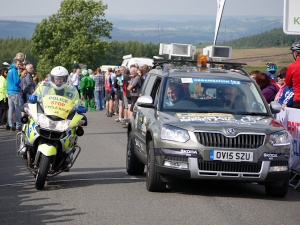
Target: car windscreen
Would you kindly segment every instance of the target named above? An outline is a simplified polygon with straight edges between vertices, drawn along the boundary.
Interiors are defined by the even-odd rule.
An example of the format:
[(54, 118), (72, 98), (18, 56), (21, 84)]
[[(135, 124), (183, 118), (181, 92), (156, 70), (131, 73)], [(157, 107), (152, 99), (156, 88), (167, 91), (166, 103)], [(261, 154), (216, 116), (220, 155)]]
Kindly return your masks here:
[(214, 112), (251, 115), (267, 115), (268, 112), (264, 103), (255, 85), (250, 81), (243, 81), (227, 79), (199, 78), (179, 78), (169, 77), (165, 83), (162, 106), (162, 111), (191, 112), (204, 112), (202, 113)]

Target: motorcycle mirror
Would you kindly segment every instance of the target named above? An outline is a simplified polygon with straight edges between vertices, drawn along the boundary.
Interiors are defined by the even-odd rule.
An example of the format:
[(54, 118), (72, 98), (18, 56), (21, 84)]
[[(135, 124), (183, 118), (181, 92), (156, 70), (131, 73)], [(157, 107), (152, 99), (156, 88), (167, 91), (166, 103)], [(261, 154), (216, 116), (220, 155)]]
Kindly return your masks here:
[(84, 132), (84, 130), (80, 127), (78, 127), (76, 131), (76, 135), (79, 136), (83, 136)]
[(29, 120), (27, 116), (23, 116), (22, 118), (21, 116), (21, 123), (25, 124), (28, 123)]

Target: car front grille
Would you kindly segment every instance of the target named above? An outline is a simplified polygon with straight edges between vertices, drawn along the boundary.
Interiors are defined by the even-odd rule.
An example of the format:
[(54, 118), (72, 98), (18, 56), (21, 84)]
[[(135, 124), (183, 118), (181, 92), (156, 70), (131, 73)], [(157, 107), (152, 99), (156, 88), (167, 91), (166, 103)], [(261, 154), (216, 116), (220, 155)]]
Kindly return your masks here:
[(256, 149), (260, 147), (264, 144), (265, 135), (247, 134), (239, 134), (238, 136), (234, 137), (228, 137), (221, 133), (196, 132), (195, 133), (197, 139), (201, 145), (208, 147), (232, 148), (245, 149)]
[(238, 162), (224, 162), (208, 161), (204, 161), (201, 159), (199, 159), (198, 162), (199, 170), (208, 171), (214, 171), (233, 172), (243, 172), (256, 173), (260, 172), (262, 163), (260, 162), (256, 163)]
[(187, 157), (173, 156), (166, 156), (165, 160), (175, 161), (184, 162), (188, 162), (188, 158)]

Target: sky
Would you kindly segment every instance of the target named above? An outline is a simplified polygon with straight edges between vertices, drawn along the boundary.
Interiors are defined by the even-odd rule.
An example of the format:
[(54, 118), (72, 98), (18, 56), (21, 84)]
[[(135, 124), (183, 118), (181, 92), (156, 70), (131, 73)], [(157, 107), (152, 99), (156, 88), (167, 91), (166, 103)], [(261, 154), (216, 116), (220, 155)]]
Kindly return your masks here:
[[(104, 12), (107, 17), (111, 16), (122, 15), (124, 19), (130, 19), (131, 16), (143, 18), (143, 15), (208, 15), (215, 16), (217, 11), (217, 0), (135, 0), (102, 0), (103, 3), (108, 5), (108, 9)], [(35, 21), (37, 17), (46, 18), (51, 15), (56, 13), (59, 9), (61, 0), (1, 0), (0, 2), (1, 6), (9, 5), (0, 11), (0, 19), (34, 22), (39, 22)], [(283, 10), (284, 0), (226, 0), (225, 7), (224, 6), (223, 16), (283, 16)]]

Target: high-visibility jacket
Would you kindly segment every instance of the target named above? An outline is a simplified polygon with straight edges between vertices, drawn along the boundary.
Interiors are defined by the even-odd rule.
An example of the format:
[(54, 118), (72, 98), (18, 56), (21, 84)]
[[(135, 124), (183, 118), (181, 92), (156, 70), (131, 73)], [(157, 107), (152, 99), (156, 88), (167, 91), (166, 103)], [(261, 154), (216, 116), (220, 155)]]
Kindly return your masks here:
[(34, 96), (35, 94), (38, 98), (38, 101), (42, 101), (42, 97), (46, 95), (57, 95), (66, 97), (72, 100), (75, 104), (79, 105), (80, 102), (78, 90), (77, 91), (76, 87), (70, 86), (69, 85), (65, 86), (62, 90), (56, 90), (50, 83), (46, 82), (46, 83), (39, 85), (38, 87), (33, 94)]

